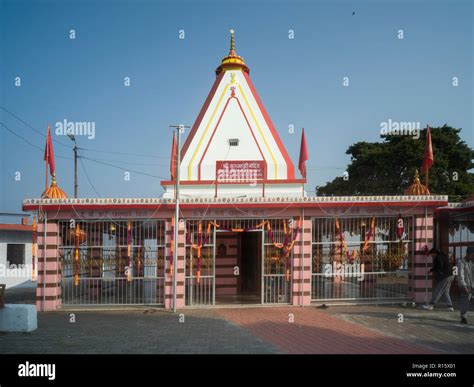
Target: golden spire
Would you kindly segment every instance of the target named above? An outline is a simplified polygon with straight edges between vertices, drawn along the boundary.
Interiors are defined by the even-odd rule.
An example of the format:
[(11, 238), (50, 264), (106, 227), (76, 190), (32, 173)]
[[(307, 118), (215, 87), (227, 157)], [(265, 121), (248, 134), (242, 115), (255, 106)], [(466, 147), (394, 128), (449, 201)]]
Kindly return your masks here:
[(49, 188), (45, 190), (41, 196), (44, 199), (58, 199), (67, 198), (67, 194), (60, 188), (57, 185), (56, 175), (54, 173), (53, 175), (51, 184)]
[(230, 31), (231, 35), (230, 46), (229, 56), (236, 56), (235, 49), (235, 43), (234, 34), (235, 32), (232, 28)]
[(242, 57), (237, 55), (235, 49), (235, 32), (232, 28), (230, 31), (231, 36), (230, 41), (230, 48), (228, 56), (224, 57), (221, 62), (220, 66), (216, 70), (216, 75), (218, 75), (224, 70), (242, 70), (248, 73), (250, 72)]
[(418, 170), (415, 170), (415, 174), (413, 182), (406, 190), (404, 194), (414, 196), (423, 195), (430, 195), (430, 193), (427, 187), (420, 182)]

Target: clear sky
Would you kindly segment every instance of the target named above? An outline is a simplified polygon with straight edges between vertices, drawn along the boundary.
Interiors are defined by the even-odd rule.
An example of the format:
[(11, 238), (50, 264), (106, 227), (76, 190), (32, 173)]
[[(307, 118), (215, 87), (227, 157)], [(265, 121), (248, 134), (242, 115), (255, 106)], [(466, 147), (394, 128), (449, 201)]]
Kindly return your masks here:
[[(250, 75), (271, 118), (296, 165), (299, 153), (300, 127), (305, 128), (310, 156), (308, 164), (308, 192), (342, 174), (349, 160), (345, 150), (356, 141), (379, 141), (380, 123), (388, 120), (416, 122), (438, 126), (445, 124), (462, 128), (462, 138), (473, 147), (473, 1), (243, 1), (52, 1), (0, 0), (0, 105), (40, 132), (45, 133), (47, 126), (63, 120), (95, 122), (95, 138), (77, 137), (82, 156), (147, 174), (130, 173), (130, 181), (124, 180), (124, 171), (86, 159), (79, 163), (79, 195), (85, 197), (159, 197), (162, 192), (160, 179), (169, 177), (169, 160), (172, 135), (168, 125), (181, 123), (192, 126), (215, 78), (214, 70), (229, 50), (229, 28), (236, 30), (236, 49), (250, 68)], [(0, 212), (20, 212), (23, 198), (39, 197), (44, 188), (43, 136), (0, 108), (0, 122), (29, 142), (30, 146), (0, 125)], [(58, 184), (72, 197), (73, 193), (72, 140), (54, 134)], [(452, 77), (459, 77), (459, 87), (452, 87)], [(124, 87), (124, 77), (130, 77), (131, 87)], [(349, 87), (343, 87), (343, 77), (349, 77)], [(179, 39), (179, 30), (185, 30), (185, 39)], [(15, 77), (21, 77), (21, 86), (15, 86)], [(403, 30), (404, 39), (398, 39), (398, 30)], [(288, 125), (294, 125), (295, 133), (289, 133)], [(70, 39), (70, 29), (75, 30), (75, 39)], [(289, 39), (289, 30), (294, 30), (294, 39)]]

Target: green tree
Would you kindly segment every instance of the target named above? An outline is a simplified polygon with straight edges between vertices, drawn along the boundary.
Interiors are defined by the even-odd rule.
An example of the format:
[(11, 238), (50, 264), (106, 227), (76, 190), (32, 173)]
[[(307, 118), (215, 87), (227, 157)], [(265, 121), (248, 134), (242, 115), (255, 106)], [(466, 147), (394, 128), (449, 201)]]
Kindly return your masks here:
[[(422, 162), (426, 140), (426, 129), (422, 129), (419, 139), (415, 139), (411, 136), (382, 135), (383, 141), (374, 143), (360, 142), (351, 145), (345, 153), (351, 155), (351, 162), (347, 169), (349, 177), (346, 181), (342, 177), (338, 177), (318, 189), (318, 195), (390, 195), (403, 194), (405, 190), (413, 181), (415, 170), (420, 169)], [(474, 194), (474, 174), (468, 171), (473, 168), (474, 151), (459, 136), (461, 130), (445, 125), (438, 128), (431, 128), (431, 133), (434, 158), (434, 163), (429, 172), (429, 189), (432, 194), (438, 194), (451, 195), (450, 200), (455, 201), (461, 200), (463, 196)], [(425, 185), (425, 176), (420, 172), (421, 181)]]

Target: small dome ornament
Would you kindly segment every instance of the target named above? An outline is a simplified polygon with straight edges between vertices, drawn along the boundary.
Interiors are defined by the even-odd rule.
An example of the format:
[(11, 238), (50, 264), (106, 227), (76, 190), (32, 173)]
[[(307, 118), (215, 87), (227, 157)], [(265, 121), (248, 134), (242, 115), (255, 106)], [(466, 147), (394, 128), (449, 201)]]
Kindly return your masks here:
[(424, 195), (431, 195), (430, 192), (427, 187), (420, 182), (418, 170), (416, 170), (413, 182), (405, 191), (405, 195), (417, 196)]
[(235, 47), (235, 41), (234, 34), (235, 32), (232, 28), (230, 31), (231, 35), (230, 46), (229, 54), (223, 58), (219, 66), (216, 70), (216, 75), (219, 75), (222, 71), (231, 70), (240, 70), (245, 71), (248, 75), (249, 69), (245, 63), (243, 58), (236, 54)]
[(54, 174), (53, 173), (52, 180), (50, 187), (43, 192), (41, 196), (42, 199), (65, 199), (67, 198), (67, 194), (60, 188), (57, 185), (56, 175)]

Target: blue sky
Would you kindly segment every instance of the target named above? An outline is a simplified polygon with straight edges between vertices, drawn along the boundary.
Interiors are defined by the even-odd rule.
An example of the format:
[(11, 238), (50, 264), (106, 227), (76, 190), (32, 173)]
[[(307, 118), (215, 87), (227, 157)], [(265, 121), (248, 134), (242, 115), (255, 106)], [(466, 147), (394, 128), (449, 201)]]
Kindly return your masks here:
[[(236, 29), (236, 49), (250, 67), (250, 74), (264, 104), (292, 158), (297, 164), (301, 127), (305, 127), (310, 155), (307, 190), (311, 190), (341, 174), (350, 160), (344, 151), (356, 141), (379, 141), (380, 122), (390, 119), (397, 121), (415, 121), (436, 126), (446, 124), (462, 128), (462, 138), (473, 147), (473, 7), (471, 1), (163, 1), (22, 1), (0, 0), (0, 105), (43, 133), (48, 125), (64, 120), (96, 122), (96, 139), (78, 136), (78, 146), (109, 153), (82, 151), (83, 156), (154, 176), (140, 175), (132, 172), (130, 181), (124, 180), (124, 171), (88, 160), (82, 159), (88, 177), (79, 162), (79, 196), (89, 197), (156, 197), (161, 195), (160, 177), (168, 178), (171, 135), (168, 125), (180, 123), (192, 125), (215, 78), (214, 70), (228, 51), (230, 28)], [(19, 212), (22, 198), (39, 197), (44, 187), (44, 165), (42, 152), (0, 127), (0, 212)], [(54, 137), (58, 183), (71, 197), (73, 192), (72, 142), (66, 137)], [(44, 138), (0, 108), (0, 119), (8, 128), (40, 148), (44, 148)], [(132, 86), (124, 88), (123, 79), (130, 76)], [(452, 87), (453, 76), (459, 77), (459, 87)], [(349, 87), (342, 87), (342, 79), (349, 76)], [(287, 131), (291, 123), (297, 129), (293, 135)], [(75, 30), (76, 39), (68, 39), (71, 28)], [(21, 87), (15, 87), (15, 77), (21, 77)], [(400, 28), (404, 33), (403, 41), (396, 37)], [(21, 172), (21, 181), (14, 180), (16, 171)], [(180, 29), (185, 30), (185, 39), (179, 39)], [(289, 29), (294, 30), (294, 39), (288, 39)]]

